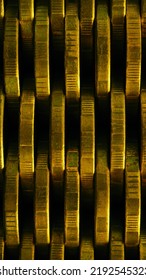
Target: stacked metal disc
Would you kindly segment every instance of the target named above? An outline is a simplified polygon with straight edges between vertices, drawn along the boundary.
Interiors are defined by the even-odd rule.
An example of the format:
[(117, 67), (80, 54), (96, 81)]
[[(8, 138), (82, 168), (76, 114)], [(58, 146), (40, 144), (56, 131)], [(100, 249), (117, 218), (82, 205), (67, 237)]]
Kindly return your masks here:
[(99, 259), (146, 259), (146, 94), (146, 0), (46, 0), (0, 0), (0, 259), (49, 259), (53, 260), (74, 259), (88, 260)]

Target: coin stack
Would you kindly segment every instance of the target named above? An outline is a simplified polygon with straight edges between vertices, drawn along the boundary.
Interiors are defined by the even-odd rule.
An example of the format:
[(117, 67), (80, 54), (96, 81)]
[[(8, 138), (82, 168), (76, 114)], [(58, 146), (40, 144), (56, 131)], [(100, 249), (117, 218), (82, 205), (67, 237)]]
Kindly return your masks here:
[(109, 259), (113, 260), (134, 259), (146, 259), (146, 148), (146, 0), (4, 0), (0, 0), (0, 259), (43, 260), (61, 260), (68, 259), (92, 260)]

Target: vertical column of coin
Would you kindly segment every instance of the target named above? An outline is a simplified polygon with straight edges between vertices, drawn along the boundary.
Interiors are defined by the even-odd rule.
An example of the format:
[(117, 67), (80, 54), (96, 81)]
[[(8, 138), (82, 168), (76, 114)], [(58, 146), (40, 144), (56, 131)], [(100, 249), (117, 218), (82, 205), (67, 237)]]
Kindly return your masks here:
[(37, 152), (36, 172), (35, 173), (35, 189), (34, 208), (35, 230), (35, 236), (36, 250), (38, 250), (38, 254), (42, 255), (43, 258), (46, 257), (48, 258), (49, 254), (48, 250), (48, 246), (50, 243), (50, 199), (49, 201), (50, 195), (50, 179), (48, 165), (48, 145), (47, 141), (39, 141)]
[[(69, 216), (71, 212), (72, 205), (69, 196), (69, 180), (74, 188), (74, 192), (78, 192), (79, 188), (79, 184), (77, 172), (77, 168), (75, 174), (76, 174), (74, 179), (69, 172), (68, 168), (69, 162), (69, 155), (72, 149), (79, 150), (79, 122), (80, 90), (80, 71), (79, 46), (80, 42), (79, 37), (79, 24), (78, 9), (79, 5), (77, 1), (67, 1), (66, 4), (65, 30), (65, 83), (66, 105), (66, 132), (65, 136), (66, 142), (66, 160), (65, 187), (65, 213), (64, 211), (66, 224), (65, 228), (66, 256), (68, 259), (76, 257), (77, 258), (78, 251), (73, 248), (80, 246), (76, 244), (80, 241), (77, 241), (77, 231), (75, 237), (75, 242), (71, 241), (69, 233), (71, 229), (67, 228), (72, 223), (77, 226), (77, 215), (75, 221), (73, 217), (71, 219), (69, 223)], [(78, 204), (79, 192), (76, 199), (76, 208)], [(77, 210), (73, 211), (75, 216), (76, 211)], [(75, 245), (71, 245), (72, 242)]]
[[(35, 163), (34, 154), (34, 131), (35, 109), (35, 102), (34, 91), (30, 90), (30, 86), (26, 83), (24, 89), (23, 87), (20, 105), (19, 130), (19, 160), (20, 182), (20, 186), (21, 212), (21, 237), (20, 235), (21, 246), (24, 256), (27, 258), (27, 252), (25, 256), (25, 255), (23, 246), (27, 245), (25, 241), (27, 240), (27, 236), (31, 236), (32, 246), (34, 241), (33, 230), (34, 224), (33, 217), (34, 183), (34, 168)], [(22, 252), (20, 248), (20, 258)]]
[[(124, 206), (123, 208), (124, 202), (124, 181), (125, 159), (125, 104), (125, 100), (124, 91), (112, 88), (111, 93), (111, 148), (110, 155), (111, 187), (111, 229), (110, 254), (112, 259), (114, 259), (114, 253), (116, 258), (118, 253), (120, 259), (123, 258), (124, 260)], [(121, 248), (121, 252), (116, 253), (115, 248), (116, 244)], [(117, 240), (113, 240), (113, 236), (117, 236)]]
[(139, 1), (135, 0), (131, 1), (127, 0), (126, 28), (126, 40), (127, 44), (126, 53), (126, 159), (125, 182), (125, 236), (126, 254), (126, 258), (132, 258), (130, 257), (137, 258), (138, 256), (138, 250), (140, 234), (140, 225), (141, 203), (140, 179), (139, 158), (138, 148), (139, 146), (139, 130), (138, 128), (140, 123), (139, 116), (139, 101), (141, 81), (141, 29), (140, 8)]
[(111, 64), (111, 70), (112, 74), (111, 79), (112, 84), (111, 87), (111, 131), (110, 152), (111, 190), (111, 217), (110, 240), (110, 259), (124, 259), (124, 193), (124, 183), (125, 161), (125, 98), (124, 90), (125, 82), (125, 27), (126, 5), (126, 1), (124, 0), (119, 2), (112, 0), (110, 8), (111, 8), (111, 57), (112, 55)]
[[(4, 218), (5, 240), (7, 244), (6, 249), (6, 256), (11, 258), (13, 254), (17, 259), (17, 252), (19, 244), (19, 225), (18, 216), (19, 198), (18, 200), (19, 192), (19, 184), (18, 161), (18, 131), (19, 105), (20, 89), (19, 66), (19, 32), (18, 9), (18, 2), (12, 3), (11, 1), (7, 1), (5, 8), (5, 22), (4, 29), (3, 52), (4, 81), (4, 89), (6, 97), (5, 100), (5, 108), (7, 112), (6, 119), (6, 123), (7, 127), (5, 131), (6, 131), (6, 145), (5, 145), (7, 152), (7, 164), (7, 169), (5, 177), (4, 198), (4, 212), (5, 210)], [(12, 167), (14, 163), (14, 169)], [(1, 111), (2, 114), (5, 113)]]
[[(50, 123), (50, 167), (52, 183), (51, 212), (52, 210), (51, 217), (51, 226), (52, 224), (51, 233), (51, 247), (50, 258), (53, 259), (56, 253), (56, 259), (60, 258), (60, 249), (61, 251), (61, 258), (64, 258), (64, 227), (63, 216), (64, 210), (63, 212), (64, 186), (64, 181), (65, 159), (65, 97), (63, 91), (59, 89), (60, 90), (53, 90), (51, 98)], [(59, 237), (60, 234), (60, 239)]]
[(6, 253), (8, 258), (14, 256), (17, 260), (18, 247), (20, 242), (19, 229), (19, 182), (18, 161), (18, 150), (17, 143), (13, 143), (11, 142), (9, 146), (8, 151), (6, 162), (5, 182), (4, 193), (4, 223), (5, 235)]
[[(48, 163), (48, 151), (47, 146), (49, 146), (49, 133), (50, 125), (49, 121), (50, 113), (50, 51), (50, 31), (49, 12), (48, 1), (46, 0), (41, 1), (37, 0), (35, 6), (35, 23), (34, 34), (35, 72), (35, 78), (36, 100), (35, 126), (36, 130), (36, 142), (37, 156), (36, 163), (35, 188), (35, 202), (34, 206), (35, 230), (36, 252), (36, 258), (40, 259), (48, 258), (49, 255), (48, 250), (48, 245), (50, 242), (50, 237), (49, 206), (50, 208), (49, 201), (50, 190), (49, 192), (50, 185)], [(43, 147), (43, 142), (48, 144)], [(42, 174), (44, 174), (44, 180), (42, 175)], [(44, 158), (44, 164), (42, 163)], [(42, 215), (43, 219), (40, 218)]]
[(77, 252), (79, 248), (79, 244), (80, 224), (80, 188), (79, 167), (79, 153), (77, 148), (72, 147), (67, 149), (66, 158), (66, 162), (65, 183), (65, 193), (64, 210), (64, 214), (65, 218), (64, 222), (65, 230), (65, 245), (69, 255), (72, 256), (73, 254), (77, 254)]
[[(80, 171), (81, 193), (81, 197), (80, 202), (81, 206), (80, 210), (81, 214), (81, 221), (80, 234), (81, 238), (80, 245), (80, 259), (94, 259), (94, 249), (93, 236), (94, 218), (93, 201), (94, 183), (95, 161), (95, 115), (94, 92), (94, 52), (93, 48), (94, 42), (94, 31), (95, 9), (95, 1), (93, 0), (90, 1), (82, 0), (80, 2), (80, 9), (79, 13), (80, 21), (80, 82), (81, 86), (80, 119)], [(88, 216), (88, 219), (85, 218)]]
[[(96, 151), (95, 155), (96, 155), (95, 161), (96, 165), (95, 174), (95, 235), (94, 241), (96, 250), (95, 255), (96, 259), (108, 258), (107, 251), (107, 247), (109, 240), (110, 197), (109, 158), (109, 98), (111, 82), (111, 71), (110, 60), (111, 62), (110, 53), (111, 49), (110, 42), (111, 37), (110, 26), (110, 21), (108, 5), (108, 1), (97, 1), (95, 9), (96, 18), (95, 19), (95, 80), (96, 102), (96, 108), (95, 112), (96, 120)], [(101, 200), (104, 193), (105, 199), (105, 204)]]
[[(94, 97), (93, 93), (92, 88), (85, 87), (87, 88), (82, 88), (81, 95), (81, 105), (80, 128), (80, 171), (81, 193), (81, 209), (82, 213), (81, 220), (82, 230), (81, 237), (82, 235), (81, 245), (81, 249), (80, 247), (81, 253), (82, 256), (82, 249), (84, 252), (84, 248), (83, 244), (90, 243), (94, 248), (93, 241), (93, 223), (94, 219), (93, 212), (94, 183), (95, 163), (95, 110)], [(85, 255), (86, 256), (89, 254)]]
[[(64, 76), (64, 63), (65, 41), (65, 0), (50, 0), (50, 38), (51, 42), (50, 49), (50, 61), (51, 93), (50, 124), (50, 140), (49, 157), (51, 186), (50, 190), (51, 208), (50, 225), (51, 223), (51, 236), (50, 259), (64, 259), (64, 182), (65, 160), (65, 107)], [(59, 231), (60, 233), (60, 239), (59, 236)]]
[(146, 234), (145, 215), (145, 209), (146, 189), (145, 191), (146, 183), (146, 159), (145, 161), (146, 155), (146, 147), (145, 143), (146, 135), (146, 125), (145, 127), (146, 119), (146, 92), (145, 73), (145, 69), (146, 55), (145, 51), (146, 43), (146, 1), (142, 0), (141, 3), (141, 24), (142, 30), (141, 34), (142, 38), (142, 55), (141, 76), (141, 92), (140, 97), (141, 117), (141, 159), (140, 157), (141, 165), (141, 223), (140, 242), (139, 251), (140, 255), (140, 259), (142, 260), (146, 259)]

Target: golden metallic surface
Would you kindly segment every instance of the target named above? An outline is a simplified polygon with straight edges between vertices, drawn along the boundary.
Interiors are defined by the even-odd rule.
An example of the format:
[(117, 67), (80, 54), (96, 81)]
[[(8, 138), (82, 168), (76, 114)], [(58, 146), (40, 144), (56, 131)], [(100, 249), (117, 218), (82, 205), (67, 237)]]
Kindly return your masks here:
[(146, 260), (146, 229), (145, 229), (141, 231), (140, 238), (139, 248), (140, 260)]
[(88, 236), (83, 237), (81, 238), (80, 251), (80, 260), (94, 260), (94, 247), (92, 238)]
[(20, 28), (21, 36), (24, 47), (25, 48), (30, 51), (32, 51), (33, 41), (33, 29), (34, 11), (34, 0), (19, 0), (19, 14)]
[(146, 52), (146, 0), (38, 0), (0, 0), (0, 214), (0, 259), (49, 259), (53, 260), (76, 259), (86, 260), (101, 259), (121, 260), (126, 259), (146, 259), (146, 224), (145, 220), (146, 204), (146, 88), (145, 70)]
[(29, 229), (25, 230), (27, 229), (25, 229), (22, 235), (21, 245), (20, 252), (20, 260), (34, 260), (34, 255), (35, 249), (34, 244), (32, 231), (31, 233)]
[(92, 51), (93, 45), (93, 27), (95, 16), (95, 1), (93, 0), (81, 0), (80, 3), (80, 17), (81, 35), (81, 45), (83, 53), (85, 51), (86, 51), (88, 56), (91, 51)]
[(141, 46), (141, 21), (140, 14), (139, 1), (137, 0), (127, 0), (127, 4), (126, 25), (126, 38), (127, 42), (126, 61), (126, 96), (129, 98), (133, 97), (137, 97), (140, 93), (141, 77), (141, 51), (142, 53)]
[(126, 190), (125, 193), (125, 245), (128, 246), (136, 246), (139, 244), (140, 232), (140, 224), (141, 206), (141, 202), (140, 181), (140, 173), (139, 164), (138, 147), (137, 143), (127, 143), (126, 154), (126, 159), (125, 180), (125, 186)]
[(63, 50), (64, 48), (64, 29), (65, 11), (65, 1), (63, 0), (50, 0), (50, 11), (51, 29), (53, 37), (53, 45), (54, 45), (56, 49)]
[(81, 128), (80, 133), (80, 171), (81, 187), (82, 191), (85, 196), (85, 200), (90, 200), (93, 194), (93, 178), (95, 170), (95, 115), (94, 98), (92, 88), (82, 88), (81, 95), (81, 105), (80, 124)]
[(5, 237), (5, 241), (7, 246), (15, 246), (19, 245), (20, 241), (19, 232), (19, 215), (18, 211), (19, 197), (19, 182), (18, 161), (18, 157), (17, 146), (14, 144), (12, 144), (8, 151), (8, 153), (6, 163), (5, 185), (4, 194), (4, 217)]
[(50, 243), (50, 217), (49, 204), (50, 184), (50, 180), (48, 166), (48, 152), (47, 145), (45, 142), (41, 142), (38, 148), (37, 159), (35, 177), (35, 199), (34, 206), (35, 226), (35, 239), (36, 245), (46, 245)]
[(5, 97), (2, 90), (0, 90), (0, 169), (1, 171), (4, 167), (4, 140), (3, 136), (4, 122), (4, 111)]
[(68, 3), (67, 7), (66, 7), (65, 28), (65, 81), (66, 93), (67, 101), (70, 103), (74, 102), (78, 102), (80, 97), (80, 47), (79, 28), (78, 9), (78, 5), (75, 3)]
[[(120, 29), (123, 25), (124, 18), (126, 15), (126, 0), (121, 0), (117, 2), (116, 0), (111, 0), (111, 16), (112, 26), (113, 24), (114, 28), (117, 28), (117, 33), (119, 28), (119, 30), (122, 30)], [(117, 34), (117, 36), (119, 35), (121, 34)], [(122, 29), (123, 30), (123, 27)]]
[(67, 151), (66, 160), (66, 164), (65, 185), (65, 214), (64, 212), (65, 218), (65, 246), (70, 247), (78, 247), (79, 245), (80, 220), (80, 214), (79, 216), (80, 210), (80, 188), (79, 167), (79, 153), (77, 149), (69, 149)]
[(50, 94), (50, 80), (49, 59), (49, 25), (48, 8), (46, 0), (42, 1), (38, 1), (36, 2), (35, 21), (35, 73), (36, 91), (36, 95), (38, 99), (42, 99), (47, 98)]
[(110, 50), (111, 52), (110, 43), (110, 18), (108, 12), (108, 4), (106, 0), (99, 0), (101, 1), (97, 1), (96, 8), (96, 14), (95, 35), (95, 56), (96, 60), (95, 69), (96, 91), (97, 96), (103, 96), (107, 95), (110, 91), (110, 87), (111, 79), (110, 77), (111, 73), (110, 60), (111, 62), (110, 55), (111, 57)]
[[(121, 191), (121, 193), (124, 187), (124, 179), (125, 159), (125, 154), (126, 128), (126, 123), (125, 98), (124, 91), (121, 89), (116, 88), (112, 88), (111, 93), (111, 134), (110, 155), (110, 169), (111, 181), (111, 185), (113, 184), (112, 188), (116, 187), (115, 188), (119, 187)], [(116, 184), (118, 186), (113, 186)], [(114, 189), (113, 190), (114, 193)]]
[(18, 11), (17, 6), (13, 5), (8, 5), (6, 9), (5, 16), (4, 40), (4, 51), (3, 55), (4, 61), (4, 80), (6, 96), (9, 99), (17, 99), (20, 95), (20, 91), (19, 70), (19, 39), (18, 41), (19, 32)]
[(119, 226), (112, 226), (111, 229), (110, 247), (110, 259), (113, 260), (123, 260), (125, 259), (124, 244), (122, 230), (123, 229)]
[(141, 168), (142, 182), (145, 183), (146, 183), (146, 90), (142, 88), (140, 97), (141, 111)]
[(110, 176), (108, 164), (108, 149), (107, 144), (105, 139), (101, 139), (103, 140), (98, 141), (96, 145), (96, 160), (95, 181), (95, 213), (94, 217), (95, 221), (94, 227), (95, 231), (94, 237), (95, 235), (95, 246), (103, 245), (107, 245), (109, 242), (110, 217)]
[(20, 110), (20, 117), (19, 138), (19, 162), (20, 176), (22, 188), (25, 191), (33, 192), (34, 174), (34, 119), (35, 103), (34, 92), (32, 91), (23, 90), (21, 99)]
[(60, 88), (60, 90), (55, 89), (52, 91), (51, 98), (51, 107), (50, 128), (50, 169), (52, 177), (52, 178), (55, 188), (59, 190), (59, 194), (62, 189), (63, 185), (63, 179), (65, 167), (65, 97), (63, 92)]
[(141, 17), (142, 31), (141, 29), (142, 34), (142, 38), (146, 38), (146, 1), (145, 0), (141, 0)]
[(3, 18), (4, 16), (4, 0), (1, 0), (0, 3), (0, 18)]
[(55, 225), (52, 230), (51, 240), (50, 255), (50, 260), (64, 260), (65, 247), (64, 240), (64, 235), (62, 226)]

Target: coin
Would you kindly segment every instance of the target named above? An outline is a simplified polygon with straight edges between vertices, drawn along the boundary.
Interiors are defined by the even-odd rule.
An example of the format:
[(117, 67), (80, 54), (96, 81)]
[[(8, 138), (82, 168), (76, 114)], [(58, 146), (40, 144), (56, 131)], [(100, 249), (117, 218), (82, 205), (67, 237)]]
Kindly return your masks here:
[(62, 90), (55, 89), (52, 91), (51, 100), (51, 107), (50, 128), (50, 168), (52, 179), (54, 186), (55, 189), (59, 195), (63, 195), (63, 179), (65, 167), (65, 98), (64, 94)]
[(78, 9), (78, 5), (75, 4), (77, 3), (68, 3), (67, 7), (66, 7), (65, 28), (65, 78), (66, 96), (68, 104), (77, 103), (79, 102), (80, 94), (80, 56), (79, 51), (80, 53), (80, 49), (79, 42), (80, 44), (79, 35), (79, 28)]
[(79, 154), (77, 149), (69, 149), (67, 150), (66, 161), (65, 184), (65, 236), (65, 245), (68, 247), (78, 247), (79, 245), (79, 240), (80, 214), (79, 216), (80, 206), (79, 204), (80, 200), (80, 183), (78, 167), (79, 167)]
[(98, 1), (97, 0), (96, 9), (95, 32), (95, 56), (96, 60), (95, 69), (95, 74), (96, 92), (97, 96), (103, 96), (107, 95), (110, 91), (110, 77), (111, 73), (110, 64), (110, 50), (111, 52), (110, 45), (110, 20), (108, 12), (108, 5), (106, 1), (100, 1), (102, 0)]
[(93, 192), (93, 177), (95, 170), (95, 116), (94, 99), (93, 92), (92, 88), (82, 88), (81, 93), (81, 105), (80, 126), (81, 127), (80, 134), (80, 170), (81, 188), (83, 196), (85, 200), (92, 200)]
[(137, 0), (127, 0), (127, 4), (126, 23), (126, 39), (127, 43), (126, 54), (126, 94), (127, 97), (136, 97), (140, 94), (141, 74), (141, 54), (142, 50), (141, 43), (141, 22), (139, 5), (139, 1)]
[(21, 99), (20, 110), (20, 117), (19, 138), (19, 160), (20, 176), (22, 188), (25, 191), (32, 192), (33, 190), (34, 176), (34, 121), (35, 101), (34, 92), (30, 90), (23, 90)]
[(140, 230), (141, 201), (140, 184), (140, 176), (139, 163), (138, 146), (136, 142), (134, 143), (131, 142), (127, 143), (126, 154), (126, 159), (125, 180), (125, 185), (126, 189), (125, 196), (125, 245), (128, 246), (136, 246), (139, 244)]
[(36, 95), (38, 99), (44, 99), (48, 97), (50, 93), (50, 80), (49, 59), (49, 25), (48, 8), (47, 3), (45, 0), (43, 1), (37, 1), (36, 3), (35, 18), (35, 73), (36, 91)]
[(43, 141), (39, 143), (37, 155), (37, 159), (35, 177), (35, 202), (34, 206), (35, 226), (35, 239), (36, 245), (46, 245), (50, 243), (50, 222), (49, 203), (50, 183), (49, 177), (48, 162), (48, 151), (46, 142)]
[(95, 211), (94, 209), (95, 217), (95, 222), (94, 226), (95, 232), (95, 246), (106, 245), (107, 245), (109, 241), (109, 237), (110, 215), (110, 176), (108, 164), (108, 151), (107, 142), (105, 137), (102, 137), (102, 139), (98, 140), (96, 146), (96, 160), (95, 181)]
[(9, 148), (6, 163), (5, 185), (4, 194), (4, 219), (5, 233), (5, 237), (6, 245), (9, 246), (18, 246), (20, 242), (19, 231), (19, 215), (18, 211), (19, 199), (19, 182), (18, 161), (18, 157), (17, 148), (15, 144), (11, 143), (11, 145)]
[(4, 39), (4, 51), (3, 55), (4, 63), (4, 78), (6, 97), (10, 100), (17, 100), (20, 95), (20, 91), (19, 70), (19, 39), (18, 41), (19, 35), (19, 30), (18, 11), (18, 7), (14, 5), (7, 5), (5, 14), (5, 18)]

